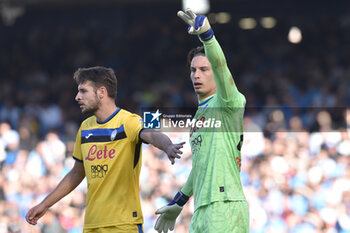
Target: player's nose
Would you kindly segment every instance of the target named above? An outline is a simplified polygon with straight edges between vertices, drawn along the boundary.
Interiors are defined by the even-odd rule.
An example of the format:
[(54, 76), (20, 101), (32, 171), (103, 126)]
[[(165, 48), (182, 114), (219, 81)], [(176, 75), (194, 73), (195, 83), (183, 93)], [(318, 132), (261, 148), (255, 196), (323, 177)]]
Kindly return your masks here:
[(199, 79), (200, 79), (200, 74), (199, 76), (198, 72), (194, 72), (196, 73), (193, 73), (192, 78), (193, 81), (195, 81)]
[(196, 69), (193, 73), (193, 77), (196, 79), (198, 79), (200, 77), (200, 73), (198, 69)]
[(78, 92), (76, 96), (75, 95), (75, 100), (78, 101), (82, 98), (81, 97)]

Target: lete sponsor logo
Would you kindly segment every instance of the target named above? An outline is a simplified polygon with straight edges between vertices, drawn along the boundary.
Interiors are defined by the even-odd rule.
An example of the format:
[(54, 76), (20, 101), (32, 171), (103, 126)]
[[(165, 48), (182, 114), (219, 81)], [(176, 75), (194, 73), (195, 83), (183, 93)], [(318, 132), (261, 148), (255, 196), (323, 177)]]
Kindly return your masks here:
[(92, 161), (96, 160), (95, 159), (99, 160), (104, 159), (113, 159), (115, 156), (116, 150), (112, 148), (112, 149), (109, 150), (107, 146), (105, 145), (103, 149), (99, 149), (98, 150), (97, 145), (92, 145), (89, 150), (88, 153), (88, 154), (85, 158), (85, 160)]

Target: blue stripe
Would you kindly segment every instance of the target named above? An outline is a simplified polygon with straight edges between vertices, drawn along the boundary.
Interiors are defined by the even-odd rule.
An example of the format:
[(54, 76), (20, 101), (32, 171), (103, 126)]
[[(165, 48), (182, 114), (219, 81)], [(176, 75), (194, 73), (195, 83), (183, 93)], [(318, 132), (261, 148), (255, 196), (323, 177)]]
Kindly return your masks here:
[(142, 224), (137, 224), (139, 233), (143, 233), (142, 226)]
[(106, 123), (117, 114), (120, 110), (119, 106), (114, 113), (105, 120), (102, 122), (97, 121), (98, 124), (102, 124)]
[[(92, 137), (93, 136), (110, 136), (115, 129), (103, 128), (95, 128), (97, 129), (86, 130), (82, 130), (81, 132), (81, 136), (84, 137), (88, 136), (90, 133)], [(117, 134), (124, 132), (124, 127), (123, 125), (118, 128), (116, 128), (117, 132)]]
[(213, 30), (210, 28), (208, 31), (201, 34), (199, 36), (203, 41), (207, 41), (213, 38), (214, 34)]
[(205, 104), (213, 98), (214, 97), (212, 97), (208, 99), (202, 103), (199, 104), (199, 106), (201, 106)]

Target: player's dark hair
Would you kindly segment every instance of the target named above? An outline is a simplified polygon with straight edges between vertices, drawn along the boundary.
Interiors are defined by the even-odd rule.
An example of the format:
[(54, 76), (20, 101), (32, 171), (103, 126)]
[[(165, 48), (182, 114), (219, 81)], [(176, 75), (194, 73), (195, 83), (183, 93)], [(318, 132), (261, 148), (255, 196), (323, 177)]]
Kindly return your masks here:
[(104, 86), (107, 90), (108, 96), (114, 99), (116, 98), (117, 92), (117, 79), (113, 70), (114, 69), (98, 66), (94, 67), (84, 68), (79, 68), (74, 74), (73, 78), (76, 82), (78, 85), (83, 83), (87, 81), (91, 81), (93, 84), (96, 91), (99, 87)]
[(199, 47), (194, 48), (189, 51), (187, 58), (188, 65), (191, 65), (192, 60), (195, 56), (200, 55), (206, 56), (205, 55), (205, 51), (203, 46), (199, 46)]

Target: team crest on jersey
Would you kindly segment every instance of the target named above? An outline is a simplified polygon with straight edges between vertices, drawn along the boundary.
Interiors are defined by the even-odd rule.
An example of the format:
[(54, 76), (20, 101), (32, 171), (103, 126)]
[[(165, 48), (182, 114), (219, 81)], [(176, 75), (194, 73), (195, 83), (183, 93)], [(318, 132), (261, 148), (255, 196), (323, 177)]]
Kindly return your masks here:
[(110, 137), (111, 141), (114, 141), (116, 137), (117, 133), (117, 129), (114, 129), (111, 134)]

